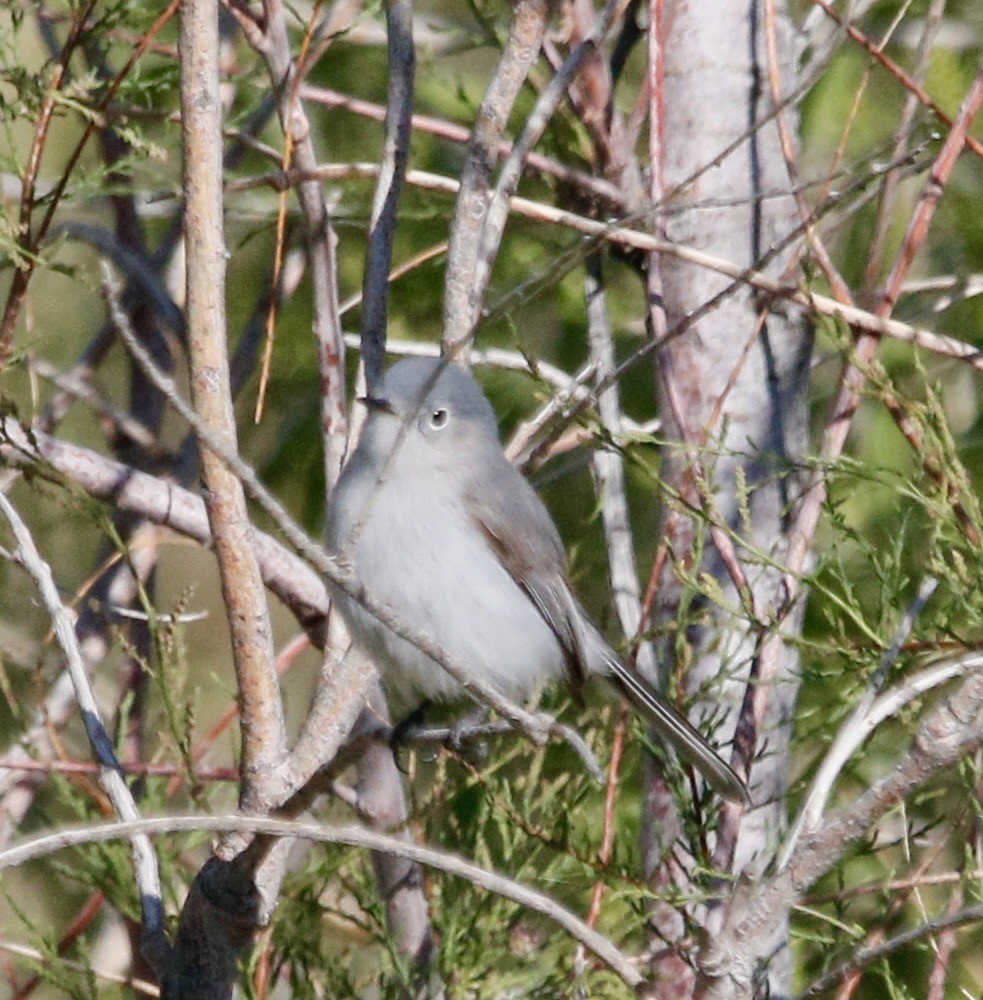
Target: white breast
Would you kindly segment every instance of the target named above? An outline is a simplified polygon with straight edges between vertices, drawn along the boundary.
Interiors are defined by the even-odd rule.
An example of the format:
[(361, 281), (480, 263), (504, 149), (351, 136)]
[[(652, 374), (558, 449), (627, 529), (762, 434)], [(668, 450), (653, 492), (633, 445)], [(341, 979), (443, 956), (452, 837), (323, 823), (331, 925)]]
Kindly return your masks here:
[[(402, 489), (398, 470), (394, 469), (370, 507), (352, 554), (355, 574), (365, 588), (410, 627), (424, 633), (473, 674), (489, 682), (510, 699), (524, 701), (545, 682), (562, 674), (563, 660), (558, 642), (531, 602), (496, 558), (477, 527), (468, 520), (459, 500), (434, 481), (425, 492)], [(338, 595), (339, 605), (355, 637), (382, 670), (387, 691), (398, 710), (413, 708), (423, 699), (442, 700), (461, 698), (460, 685), (438, 664), (377, 621), (344, 595)]]

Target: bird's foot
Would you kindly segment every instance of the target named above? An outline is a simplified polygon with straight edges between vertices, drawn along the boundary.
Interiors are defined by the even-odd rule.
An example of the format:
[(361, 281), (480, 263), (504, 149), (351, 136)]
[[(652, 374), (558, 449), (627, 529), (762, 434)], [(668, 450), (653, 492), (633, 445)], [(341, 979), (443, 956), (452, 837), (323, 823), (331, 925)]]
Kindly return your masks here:
[(391, 729), (389, 743), (397, 768), (404, 774), (408, 774), (408, 767), (403, 765), (402, 752), (422, 728), (430, 702), (424, 701)]
[[(475, 738), (473, 731), (476, 727), (482, 726), (487, 722), (489, 714), (488, 708), (484, 706), (477, 706), (458, 719), (450, 725), (445, 743), (447, 747), (455, 752), (459, 753), (464, 749), (465, 744), (473, 742)], [(479, 742), (477, 746), (480, 754), (483, 745)]]

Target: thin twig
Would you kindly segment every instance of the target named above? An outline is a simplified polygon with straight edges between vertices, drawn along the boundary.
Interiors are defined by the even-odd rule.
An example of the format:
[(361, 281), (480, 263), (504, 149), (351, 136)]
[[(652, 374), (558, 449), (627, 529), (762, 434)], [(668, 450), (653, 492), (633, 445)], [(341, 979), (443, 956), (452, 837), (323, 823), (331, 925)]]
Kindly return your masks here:
[[(10, 525), (23, 566), (33, 578), (44, 606), (51, 619), (56, 637), (64, 654), (89, 741), (100, 768), (100, 783), (112, 802), (117, 815), (124, 821), (139, 820), (140, 814), (115, 754), (112, 741), (102, 722), (76, 635), (74, 619), (62, 602), (50, 568), (38, 551), (27, 527), (7, 498), (0, 493), (0, 509)], [(159, 974), (162, 970), (168, 947), (164, 931), (164, 913), (159, 872), (153, 846), (148, 836), (134, 836), (131, 843), (135, 878), (140, 892), (143, 924), (142, 932), (145, 955)]]
[[(952, 359), (963, 361), (983, 372), (983, 351), (964, 341), (857, 307), (845, 305), (828, 296), (805, 289), (796, 283), (780, 281), (754, 268), (745, 268), (712, 254), (674, 243), (645, 232), (592, 219), (564, 209), (516, 196), (511, 199), (510, 210), (527, 218), (570, 228), (587, 236), (629, 248), (668, 255), (721, 274), (801, 307), (808, 314), (817, 314), (840, 319), (857, 332), (899, 340)], [(376, 177), (379, 167), (372, 163), (322, 165), (311, 175), (325, 179), (342, 179), (348, 177)], [(409, 169), (406, 179), (407, 183), (450, 194), (458, 192), (458, 182), (451, 177)], [(230, 183), (229, 188), (239, 190), (263, 184), (276, 185), (296, 182), (308, 175), (292, 172), (285, 176), (275, 173)], [(646, 347), (642, 352), (649, 353), (654, 348)]]
[(945, 662), (925, 669), (872, 701), (863, 713), (854, 713), (841, 728), (814, 779), (808, 795), (776, 863), (779, 869), (787, 863), (799, 839), (817, 831), (822, 820), (822, 811), (836, 779), (850, 757), (876, 728), (885, 720), (896, 716), (898, 712), (917, 697), (967, 673), (983, 668), (983, 659), (977, 655), (972, 655), (950, 662)]
[[(879, 63), (928, 110), (944, 125), (951, 130), (955, 127), (956, 122), (939, 107), (921, 85), (886, 55), (852, 24), (845, 21), (826, 0), (809, 0), (819, 8), (853, 40), (857, 43), (875, 60)], [(978, 157), (983, 158), (983, 143), (964, 130), (959, 133), (959, 146), (968, 148)]]
[[(98, 980), (127, 987), (145, 996), (160, 997), (160, 989), (154, 984), (142, 979), (119, 975), (113, 972), (95, 967), (89, 962), (74, 961), (60, 956), (57, 960), (57, 967), (78, 972), (81, 978), (91, 976)], [(56, 964), (49, 954), (17, 942), (0, 940), (0, 951), (26, 958), (39, 965), (49, 967)], [(22, 989), (18, 996), (25, 995)]]
[[(15, 270), (0, 323), (0, 369), (5, 364), (21, 305), (36, 263), (36, 251), (46, 237), (69, 181), (89, 139), (98, 126), (102, 113), (109, 105), (137, 62), (149, 47), (156, 34), (168, 23), (178, 10), (179, 0), (171, 0), (147, 31), (138, 40), (125, 64), (104, 91), (92, 115), (86, 117), (82, 132), (62, 169), (58, 182), (47, 196), (48, 207), (33, 236), (26, 234), (28, 254), (25, 266)], [(95, 5), (94, 0), (90, 0), (73, 23), (72, 33), (63, 51), (63, 62), (65, 67)], [(41, 139), (32, 149), (28, 172), (36, 177), (48, 124), (40, 120), (36, 135)], [(44, 103), (49, 117), (57, 99), (57, 87), (52, 87)]]
[(983, 905), (975, 905), (927, 922), (889, 938), (878, 945), (859, 949), (846, 961), (814, 980), (795, 1000), (802, 1000), (820, 994), (850, 972), (867, 967), (884, 959), (900, 949), (948, 929), (983, 920)]
[[(861, 301), (867, 302), (879, 276), (884, 254), (884, 247), (891, 220), (891, 215), (900, 178), (897, 169), (887, 171), (883, 179), (864, 277)], [(922, 85), (928, 72), (933, 51), (933, 46), (945, 8), (946, 0), (931, 0), (925, 19), (925, 28), (920, 38), (911, 77)], [(892, 157), (895, 161), (903, 155), (907, 146), (913, 122), (920, 103), (917, 94), (909, 91), (902, 106), (896, 129)]]
[[(526, 158), (525, 169), (549, 176), (580, 191), (584, 195), (614, 209), (623, 208), (621, 191), (615, 185), (546, 155), (530, 152)], [(301, 98), (333, 108), (341, 108), (363, 117), (383, 121), (386, 114), (385, 106), (327, 88), (305, 84), (300, 87)], [(412, 114), (411, 128), (461, 144), (469, 142), (472, 132), (463, 125), (422, 114)], [(511, 142), (500, 141), (494, 149), (498, 157), (503, 160), (511, 151)]]
[[(321, 185), (312, 176), (298, 186), (297, 197), (305, 220), (314, 310), (313, 330), (318, 350), (318, 362), (321, 385), (322, 430), (326, 484), (330, 487), (339, 473), (347, 439), (347, 416), (345, 406), (344, 346), (338, 307), (336, 238), (325, 202)], [(249, 31), (247, 37), (266, 64), (278, 99), (277, 105), (282, 131), (291, 137), (294, 163), (299, 171), (309, 175), (317, 166), (311, 126), (302, 102), (297, 97), (299, 82), (298, 69), (293, 60), (283, 3), (267, 0), (264, 4), (265, 23), (263, 32)]]
[(35, 187), (51, 122), (58, 103), (59, 93), (68, 76), (69, 66), (74, 51), (81, 41), (89, 18), (95, 5), (95, 0), (88, 0), (85, 6), (74, 13), (71, 28), (60, 56), (55, 74), (49, 82), (35, 122), (34, 132), (26, 166), (23, 173), (18, 222), (24, 238), (26, 251), (23, 265), (15, 269), (0, 325), (0, 372), (5, 367), (12, 348), (14, 330), (20, 306), (26, 291), (29, 276), (34, 265), (32, 260), (38, 240), (32, 237), (31, 230), (32, 215), (35, 204)]
[[(800, 573), (813, 542), (827, 491), (825, 472), (840, 456), (861, 397), (865, 368), (873, 357), (879, 342), (879, 333), (871, 327), (864, 330), (857, 340), (853, 358), (846, 363), (822, 438), (819, 451), (820, 460), (800, 499), (793, 524), (788, 532), (783, 584), (785, 613), (795, 604), (801, 590)], [(923, 241), (943, 188), (964, 145), (963, 139), (983, 100), (983, 74), (982, 70), (964, 100), (955, 124), (936, 160), (883, 290), (873, 318), (880, 322), (887, 322), (917, 248)], [(753, 692), (754, 718), (761, 718), (783, 656), (785, 616), (763, 639), (758, 657), (760, 683)], [(848, 323), (853, 310), (840, 306), (840, 313)]]

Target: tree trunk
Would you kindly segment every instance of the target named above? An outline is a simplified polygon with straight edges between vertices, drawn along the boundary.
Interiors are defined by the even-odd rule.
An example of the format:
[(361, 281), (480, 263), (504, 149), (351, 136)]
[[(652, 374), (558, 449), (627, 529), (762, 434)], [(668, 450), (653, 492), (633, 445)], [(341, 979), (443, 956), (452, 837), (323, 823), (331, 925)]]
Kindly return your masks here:
[[(650, 296), (654, 332), (669, 331), (726, 291), (719, 302), (657, 353), (657, 375), (666, 444), (662, 476), (669, 490), (708, 514), (709, 523), (725, 529), (717, 539), (668, 500), (662, 523), (670, 557), (660, 582), (656, 622), (676, 622), (684, 592), (678, 569), (710, 574), (722, 590), (724, 608), (703, 596), (685, 610), (686, 634), (664, 640), (661, 659), (672, 667), (687, 658), (686, 693), (695, 700), (693, 713), (720, 746), (729, 747), (738, 727), (754, 758), (750, 774), (753, 808), (724, 811), (713, 857), (734, 873), (758, 873), (772, 858), (785, 826), (790, 731), (799, 683), (797, 653), (790, 647), (768, 695), (764, 717), (755, 724), (742, 709), (748, 679), (754, 676), (758, 632), (746, 596), (750, 592), (761, 623), (782, 603), (781, 575), (758, 556), (782, 563), (790, 501), (795, 499), (795, 469), (805, 452), (808, 414), (806, 394), (812, 338), (806, 324), (755, 296), (752, 290), (708, 270), (669, 256), (653, 259), (649, 293), (661, 291), (664, 315)], [(664, 72), (656, 74), (652, 109), (661, 160), (652, 171), (669, 197), (657, 223), (669, 240), (778, 277), (789, 260), (788, 252), (768, 253), (799, 226), (794, 198), (774, 195), (791, 187), (775, 121), (762, 122), (772, 110), (768, 73), (777, 73), (783, 92), (790, 90), (794, 68), (791, 24), (784, 6), (777, 5), (775, 27), (780, 66), (769, 67), (765, 47), (765, 8), (756, 1), (710, 5), (682, 0), (664, 10), (659, 29)], [(686, 874), (661, 866), (669, 844), (656, 828), (645, 834), (649, 874), (680, 881)], [(769, 975), (773, 997), (788, 993), (790, 969), (787, 940), (778, 942)], [(664, 792), (654, 771), (646, 789), (650, 817), (665, 813)], [(732, 539), (736, 563), (726, 555), (728, 535)], [(795, 112), (786, 111), (786, 123), (795, 132)], [(713, 930), (713, 908), (700, 919)], [(748, 588), (743, 599), (736, 584), (743, 577)], [(801, 605), (789, 624), (797, 631)]]

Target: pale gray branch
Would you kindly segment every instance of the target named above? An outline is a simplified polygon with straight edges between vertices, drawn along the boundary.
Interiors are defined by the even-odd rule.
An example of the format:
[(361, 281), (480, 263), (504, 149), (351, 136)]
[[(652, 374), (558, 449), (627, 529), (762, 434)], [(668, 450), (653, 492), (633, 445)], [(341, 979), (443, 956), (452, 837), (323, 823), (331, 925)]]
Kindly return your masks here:
[(983, 905), (974, 905), (926, 922), (889, 938), (876, 945), (860, 948), (842, 963), (816, 979), (796, 999), (801, 1000), (818, 995), (831, 987), (839, 980), (853, 971), (862, 969), (880, 961), (900, 949), (946, 929), (983, 921)]
[[(511, 199), (510, 210), (523, 217), (569, 228), (592, 238), (643, 251), (660, 253), (707, 269), (792, 303), (806, 313), (840, 318), (852, 329), (906, 342), (939, 355), (962, 361), (983, 372), (983, 352), (968, 342), (854, 306), (845, 305), (828, 296), (804, 288), (801, 284), (777, 279), (753, 267), (742, 267), (725, 258), (622, 225), (595, 220), (555, 206), (516, 196)], [(313, 175), (327, 179), (378, 176), (378, 165), (370, 163), (320, 165)], [(406, 176), (406, 183), (454, 195), (460, 187), (454, 178), (411, 169)], [(263, 184), (277, 185), (294, 182), (304, 174), (280, 172), (229, 184), (229, 190), (240, 190)], [(771, 256), (785, 245), (784, 241), (767, 252)], [(705, 309), (712, 308), (713, 302), (707, 302)], [(646, 345), (642, 352), (654, 349)]]
[(442, 342), (445, 354), (454, 355), (453, 345), (459, 344), (466, 349), (479, 314), (481, 304), (474, 276), (487, 206), (487, 194), (499, 143), (513, 106), (524, 81), (538, 54), (546, 28), (547, 4), (544, 0), (518, 0), (508, 39), (478, 111), (466, 160), (461, 172), (459, 190), (450, 232), (450, 241), (445, 281)]
[(521, 176), (527, 154), (536, 145), (566, 92), (567, 88), (589, 54), (599, 47), (611, 26), (628, 5), (629, 0), (608, 0), (584, 39), (571, 53), (543, 91), (500, 171), (497, 182), (484, 216), (475, 258), (475, 265), (468, 291), (468, 300), (473, 310), (466, 327), (448, 335), (452, 337), (449, 349), (453, 355), (471, 338), (490, 279), (492, 267), (500, 246), (509, 212), (509, 206)]
[(908, 609), (867, 688), (834, 740), (816, 774), (806, 800), (779, 856), (778, 869), (784, 867), (800, 836), (814, 832), (820, 823), (823, 811), (836, 779), (848, 760), (880, 723), (919, 694), (977, 665), (973, 657), (932, 668), (905, 682), (883, 698), (877, 700), (877, 695), (904, 642), (913, 628), (917, 616), (939, 584), (937, 579), (929, 576), (922, 584), (915, 600)]
[[(625, 489), (624, 458), (619, 450), (607, 443), (593, 452), (592, 464), (601, 506), (601, 513), (608, 553), (611, 590), (623, 633), (630, 642), (638, 637), (641, 626), (641, 597), (632, 531)], [(599, 255), (591, 253), (586, 262), (585, 287), (590, 355), (594, 368), (595, 385), (599, 386), (608, 380), (616, 365)], [(616, 441), (623, 430), (619, 388), (616, 381), (607, 381), (607, 387), (597, 393), (597, 407), (603, 428), (612, 441)], [(636, 663), (649, 678), (655, 678), (655, 663), (651, 646), (643, 641), (637, 649)]]
[(800, 839), (785, 867), (777, 875), (757, 883), (748, 882), (735, 888), (729, 901), (723, 928), (714, 937), (703, 965), (710, 980), (703, 996), (714, 999), (744, 995), (743, 988), (749, 988), (755, 965), (764, 957), (760, 952), (804, 891), (841, 859), (852, 843), (863, 836), (883, 814), (943, 770), (959, 762), (983, 746), (983, 673), (973, 673), (922, 721), (908, 749), (893, 770), (850, 804), (828, 817), (817, 831)]
[[(12, 530), (21, 562), (36, 584), (43, 604), (51, 619), (56, 638), (63, 652), (92, 751), (100, 766), (99, 775), (100, 783), (109, 797), (118, 816), (125, 821), (139, 821), (140, 814), (115, 754), (112, 741), (103, 724), (77, 639), (73, 617), (62, 602), (50, 568), (38, 552), (28, 528), (8, 499), (0, 492), (0, 507)], [(164, 913), (159, 872), (153, 845), (146, 834), (132, 836), (131, 843), (135, 878), (140, 892), (142, 915), (142, 939), (145, 955), (159, 973), (165, 963), (169, 948), (164, 932)]]

